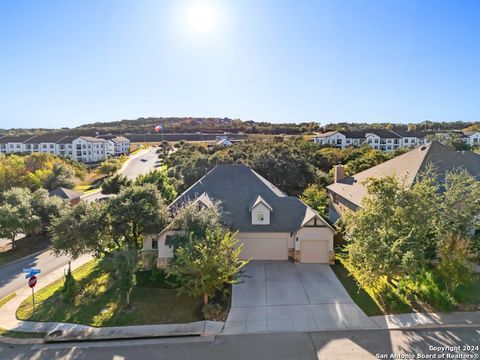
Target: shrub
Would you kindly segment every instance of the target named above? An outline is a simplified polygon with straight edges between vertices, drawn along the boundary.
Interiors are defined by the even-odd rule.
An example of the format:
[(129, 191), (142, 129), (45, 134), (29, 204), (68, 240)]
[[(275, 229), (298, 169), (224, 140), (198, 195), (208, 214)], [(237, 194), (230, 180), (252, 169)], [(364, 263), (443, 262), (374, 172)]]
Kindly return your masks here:
[(223, 311), (221, 306), (218, 304), (210, 303), (203, 306), (202, 310), (205, 320), (209, 320), (218, 321), (222, 319), (222, 315)]
[(75, 279), (74, 279), (70, 266), (69, 266), (62, 289), (63, 297), (64, 301), (72, 303), (75, 297), (77, 288)]
[(415, 281), (413, 284), (414, 292), (418, 299), (427, 302), (435, 308), (440, 310), (449, 311), (453, 309), (455, 302), (453, 298), (449, 293), (444, 291), (436, 280), (434, 275), (431, 271), (426, 271), (416, 276)]

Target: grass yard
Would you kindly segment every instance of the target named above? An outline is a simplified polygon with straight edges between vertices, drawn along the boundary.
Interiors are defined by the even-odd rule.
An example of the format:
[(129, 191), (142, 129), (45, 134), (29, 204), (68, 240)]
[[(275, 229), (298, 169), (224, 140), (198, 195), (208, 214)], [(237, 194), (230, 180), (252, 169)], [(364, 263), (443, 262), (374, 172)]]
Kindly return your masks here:
[(50, 239), (46, 236), (33, 236), (31, 237), (26, 237), (16, 240), (16, 249), (14, 250), (11, 249), (11, 243), (9, 242), (2, 243), (0, 247), (0, 266), (4, 265), (13, 261), (29, 255), (39, 251), (47, 249), (50, 244)]
[(477, 274), (473, 283), (466, 286), (462, 285), (457, 288), (455, 295), (456, 300), (462, 304), (467, 305), (477, 305), (476, 309), (470, 309), (478, 311), (480, 310), (480, 274)]
[(201, 308), (202, 304), (201, 299), (195, 299), (185, 296), (177, 296), (177, 290), (172, 288), (135, 286), (131, 295), (131, 307), (125, 307), (125, 295), (119, 293), (115, 287), (114, 279), (104, 261), (94, 260), (73, 271), (73, 275), (77, 283), (79, 291), (73, 302), (69, 303), (64, 300), (62, 294), (63, 278), (42, 289), (35, 294), (36, 310), (33, 314), (31, 298), (27, 298), (20, 306), (17, 311), (17, 317), (22, 320), (41, 321), (58, 321), (76, 323), (94, 326), (111, 326), (151, 324), (181, 323), (202, 320)]
[(372, 316), (383, 315), (383, 311), (381, 309), (367, 292), (360, 288), (353, 278), (349, 275), (348, 271), (338, 260), (335, 265), (331, 266), (332, 269), (355, 303), (364, 311), (367, 316)]

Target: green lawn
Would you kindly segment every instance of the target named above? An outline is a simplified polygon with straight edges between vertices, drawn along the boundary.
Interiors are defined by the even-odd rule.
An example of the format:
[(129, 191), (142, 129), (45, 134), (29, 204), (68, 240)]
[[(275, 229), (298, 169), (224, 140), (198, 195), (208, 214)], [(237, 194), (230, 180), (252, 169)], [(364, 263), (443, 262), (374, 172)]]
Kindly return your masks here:
[[(76, 323), (94, 326), (117, 326), (126, 325), (149, 324), (181, 323), (202, 320), (201, 309), (202, 304), (201, 299), (195, 299), (185, 296), (177, 296), (177, 289), (157, 287), (135, 287), (131, 295), (131, 305), (128, 309), (125, 305), (125, 296), (115, 289), (113, 278), (103, 262), (94, 260), (73, 271), (73, 275), (76, 280), (80, 290), (73, 303), (69, 303), (63, 300), (61, 290), (63, 279), (53, 283), (37, 292), (35, 298), (37, 306), (34, 314), (32, 307), (31, 297), (27, 298), (20, 306), (17, 312), (17, 317), (22, 320), (43, 321), (59, 321)], [(139, 286), (146, 282), (140, 275)]]
[(465, 304), (478, 304), (480, 309), (480, 274), (475, 275), (475, 281), (471, 284), (466, 285), (462, 285), (458, 287), (455, 293), (455, 299), (459, 302)]
[(383, 312), (368, 293), (359, 287), (353, 278), (349, 275), (348, 271), (338, 260), (335, 265), (331, 266), (332, 269), (355, 303), (364, 311), (366, 315), (371, 316), (383, 315)]
[(50, 244), (50, 239), (46, 236), (34, 236), (30, 237), (26, 237), (16, 240), (16, 249), (14, 250), (11, 249), (11, 244), (6, 245), (0, 248), (0, 266), (29, 255), (36, 252), (46, 249)]

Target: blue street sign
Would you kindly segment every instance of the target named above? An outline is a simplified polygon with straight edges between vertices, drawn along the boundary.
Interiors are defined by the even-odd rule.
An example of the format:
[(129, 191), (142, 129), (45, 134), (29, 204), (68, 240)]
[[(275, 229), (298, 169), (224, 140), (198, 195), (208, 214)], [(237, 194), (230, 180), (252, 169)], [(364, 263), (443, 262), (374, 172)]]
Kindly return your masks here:
[(23, 272), (28, 274), (25, 275), (26, 279), (27, 279), (37, 274), (41, 273), (41, 271), (40, 269), (28, 268), (27, 269), (23, 269)]

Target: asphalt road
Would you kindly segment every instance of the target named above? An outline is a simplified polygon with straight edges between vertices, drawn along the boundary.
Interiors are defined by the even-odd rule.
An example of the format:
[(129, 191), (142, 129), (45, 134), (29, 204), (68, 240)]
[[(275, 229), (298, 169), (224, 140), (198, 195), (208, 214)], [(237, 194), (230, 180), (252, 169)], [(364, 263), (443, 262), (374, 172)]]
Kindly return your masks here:
[[(119, 171), (119, 175), (120, 174), (130, 179), (135, 179), (137, 176), (145, 174), (154, 169), (160, 166), (160, 162), (156, 153), (157, 148), (149, 148), (148, 151), (139, 156), (136, 156), (129, 160), (127, 164)], [(91, 193), (82, 197), (82, 200), (87, 201), (93, 201), (106, 196), (100, 192), (102, 191), (99, 188), (99, 190)]]
[(41, 281), (42, 275), (46, 274), (68, 264), (70, 257), (64, 256), (56, 257), (50, 249), (37, 255), (31, 256), (16, 262), (5, 265), (0, 268), (0, 299), (6, 296), (22, 287), (27, 286), (27, 281), (25, 278), (25, 274), (21, 272), (23, 268), (38, 268), (43, 272), (38, 275), (38, 281)]
[[(111, 360), (186, 359), (190, 360), (205, 359), (213, 360), (220, 359), (238, 360), (271, 359), (279, 360), (286, 359), (332, 359), (347, 360), (390, 358), (390, 356), (404, 354), (410, 356), (396, 358), (416, 359), (425, 358), (418, 355), (436, 355), (435, 359), (452, 359), (452, 355), (464, 354), (469, 356), (462, 359), (477, 359), (480, 352), (474, 349), (480, 345), (480, 328), (451, 328), (451, 329), (391, 331), (383, 330), (371, 330), (298, 333), (219, 336), (215, 338), (193, 338), (134, 340), (82, 343), (65, 343), (34, 345), (0, 345), (0, 359), (13, 360), (35, 359), (39, 360), (66, 359)], [(458, 349), (438, 349), (438, 347), (461, 347)], [(463, 346), (475, 347), (471, 350), (462, 349)], [(437, 349), (430, 349), (432, 345)]]

